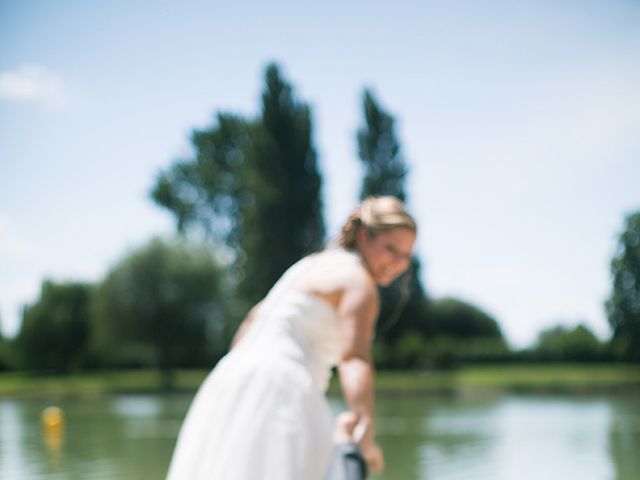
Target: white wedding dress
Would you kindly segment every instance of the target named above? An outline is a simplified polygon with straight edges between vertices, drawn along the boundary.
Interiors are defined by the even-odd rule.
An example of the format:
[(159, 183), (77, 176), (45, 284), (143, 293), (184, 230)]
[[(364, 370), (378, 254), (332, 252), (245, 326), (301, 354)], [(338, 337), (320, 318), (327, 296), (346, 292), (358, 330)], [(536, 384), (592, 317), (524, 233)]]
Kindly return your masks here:
[(271, 290), (261, 305), (254, 321), (242, 341), (222, 359), (205, 380), (194, 398), (180, 432), (168, 474), (168, 480), (321, 480), (325, 475), (331, 454), (332, 416), (324, 394), (330, 378), (331, 368), (339, 362), (340, 348), (338, 321), (334, 309), (320, 298), (289, 288), (294, 280), (317, 262), (335, 262), (335, 269), (346, 262), (359, 261), (356, 254), (338, 248), (304, 258), (289, 269)]

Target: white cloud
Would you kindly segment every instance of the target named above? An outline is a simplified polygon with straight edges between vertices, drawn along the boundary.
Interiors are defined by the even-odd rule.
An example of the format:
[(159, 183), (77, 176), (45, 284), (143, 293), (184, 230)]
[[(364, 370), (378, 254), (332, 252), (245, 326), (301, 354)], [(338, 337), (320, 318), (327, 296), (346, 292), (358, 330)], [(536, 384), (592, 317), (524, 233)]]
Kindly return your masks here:
[(28, 254), (30, 250), (30, 246), (28, 242), (15, 227), (10, 220), (8, 216), (0, 212), (0, 257), (22, 257)]
[(59, 108), (67, 104), (69, 100), (69, 95), (65, 88), (61, 75), (51, 70), (44, 66), (35, 64), (23, 64), (12, 70), (0, 72), (0, 99), (15, 101), (29, 101), (43, 104), (44, 106), (54, 108)]

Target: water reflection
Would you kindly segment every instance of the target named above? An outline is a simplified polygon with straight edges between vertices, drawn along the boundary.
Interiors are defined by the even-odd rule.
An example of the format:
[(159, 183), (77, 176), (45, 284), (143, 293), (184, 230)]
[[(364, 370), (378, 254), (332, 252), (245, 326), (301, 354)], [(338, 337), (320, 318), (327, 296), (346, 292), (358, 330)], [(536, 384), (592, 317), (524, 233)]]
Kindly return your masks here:
[[(611, 478), (612, 468), (606, 450), (606, 431), (611, 415), (609, 405), (598, 400), (585, 402), (577, 399), (534, 398), (508, 398), (501, 401), (490, 411), (486, 413), (486, 420), (493, 437), (485, 443), (491, 447), (482, 457), (477, 457), (466, 463), (480, 466), (483, 470), (477, 475), (487, 478), (501, 479), (528, 478), (562, 479), (575, 478), (600, 480)], [(453, 475), (439, 475), (442, 479), (453, 478), (458, 469), (447, 468), (446, 472)]]
[(433, 406), (434, 399), (410, 395), (403, 396), (389, 395), (378, 398), (377, 404), (378, 426), (378, 433), (379, 441), (384, 452), (387, 465), (382, 479), (419, 478), (421, 469), (418, 446), (424, 444), (427, 437), (424, 422)]
[[(640, 468), (640, 401), (638, 394), (592, 397), (530, 396), (381, 396), (377, 401), (379, 439), (387, 459), (387, 470), (376, 480), (402, 480), (425, 479), (449, 480), (470, 478), (497, 480), (530, 479), (634, 480)], [(62, 437), (54, 449), (48, 444), (40, 425), (40, 414), (48, 402), (7, 399), (0, 400), (0, 479), (78, 479), (164, 478), (177, 433), (190, 401), (190, 396), (165, 396), (139, 395), (110, 397), (90, 400), (69, 400), (57, 403), (65, 413), (65, 426)], [(330, 400), (335, 411), (344, 409), (342, 401), (336, 398)]]
[(616, 471), (615, 480), (623, 480), (637, 478), (640, 471), (640, 396), (633, 397), (618, 397), (612, 400), (613, 410), (613, 417), (609, 427), (608, 450)]
[[(611, 427), (617, 423), (629, 424), (629, 419), (619, 420), (620, 408), (613, 397), (501, 396), (492, 398), (460, 397), (414, 399), (412, 404), (406, 399), (386, 398), (379, 412), (381, 428), (380, 439), (389, 460), (389, 468), (378, 479), (431, 479), (448, 480), (468, 478), (502, 480), (538, 478), (553, 479), (577, 478), (599, 480), (614, 478), (624, 480), (635, 479), (639, 468), (636, 452), (640, 446), (639, 429), (625, 430), (624, 447), (611, 449)], [(640, 416), (640, 404), (636, 398), (628, 406), (627, 414), (638, 420)], [(620, 432), (614, 432), (614, 437), (620, 442)]]
[(23, 424), (21, 410), (20, 406), (16, 403), (8, 402), (0, 402), (0, 446), (0, 478), (18, 478), (19, 474), (24, 472), (28, 475), (31, 472), (26, 472), (24, 466), (29, 465), (28, 461), (25, 457), (22, 447), (23, 437)]
[(469, 478), (492, 478), (490, 468), (486, 460), (490, 456), (493, 443), (498, 439), (499, 433), (495, 419), (499, 404), (494, 398), (479, 398), (471, 399), (454, 397), (432, 406), (424, 422), (427, 438), (420, 448), (420, 463), (423, 475), (430, 475), (434, 478), (455, 478), (462, 473)]

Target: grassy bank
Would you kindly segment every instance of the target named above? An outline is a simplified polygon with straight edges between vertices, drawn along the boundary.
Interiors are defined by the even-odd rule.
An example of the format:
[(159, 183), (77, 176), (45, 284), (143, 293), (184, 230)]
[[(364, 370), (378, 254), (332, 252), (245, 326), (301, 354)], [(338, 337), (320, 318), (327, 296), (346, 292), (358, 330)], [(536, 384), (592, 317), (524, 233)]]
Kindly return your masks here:
[[(122, 370), (118, 371), (81, 373), (66, 375), (39, 375), (16, 372), (0, 373), (0, 396), (6, 395), (15, 396), (97, 396), (115, 393), (153, 393), (163, 391), (162, 377), (156, 370)], [(204, 370), (183, 370), (174, 372), (173, 390), (177, 391), (194, 392), (205, 377), (208, 372)]]
[(556, 392), (577, 393), (636, 389), (640, 390), (640, 365), (590, 364), (517, 364), (513, 365), (471, 366), (451, 371), (441, 372), (380, 372), (376, 381), (377, 392), (454, 392), (481, 391), (538, 392)]
[[(378, 372), (376, 379), (376, 388), (379, 393), (447, 393), (484, 391), (585, 393), (640, 389), (640, 365), (593, 364), (532, 365), (471, 366), (449, 371), (411, 372)], [(96, 396), (114, 393), (150, 393), (162, 391), (162, 378), (157, 372), (149, 370), (82, 373), (66, 376), (32, 375), (16, 372), (0, 373), (0, 396)], [(204, 370), (175, 371), (173, 390), (190, 393), (194, 392), (208, 372)], [(333, 393), (340, 389), (335, 377), (330, 388)]]

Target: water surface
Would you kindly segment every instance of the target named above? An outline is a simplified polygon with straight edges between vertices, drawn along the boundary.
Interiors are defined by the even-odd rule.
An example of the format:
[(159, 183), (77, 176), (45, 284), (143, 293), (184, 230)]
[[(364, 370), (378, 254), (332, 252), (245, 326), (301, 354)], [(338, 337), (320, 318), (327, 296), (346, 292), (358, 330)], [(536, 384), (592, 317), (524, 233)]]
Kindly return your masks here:
[[(627, 394), (583, 396), (488, 395), (458, 396), (388, 395), (377, 398), (379, 440), (385, 452), (387, 467), (378, 480), (452, 480), (471, 479), (503, 480), (526, 479), (635, 480), (640, 470), (640, 394)], [(179, 426), (190, 401), (190, 395), (119, 395), (106, 397), (58, 401), (11, 399), (0, 399), (0, 479), (164, 479)], [(42, 409), (52, 404), (59, 406), (65, 412), (65, 429), (59, 434), (45, 432), (39, 423)], [(342, 409), (341, 400), (332, 397), (331, 404), (335, 411)]]

